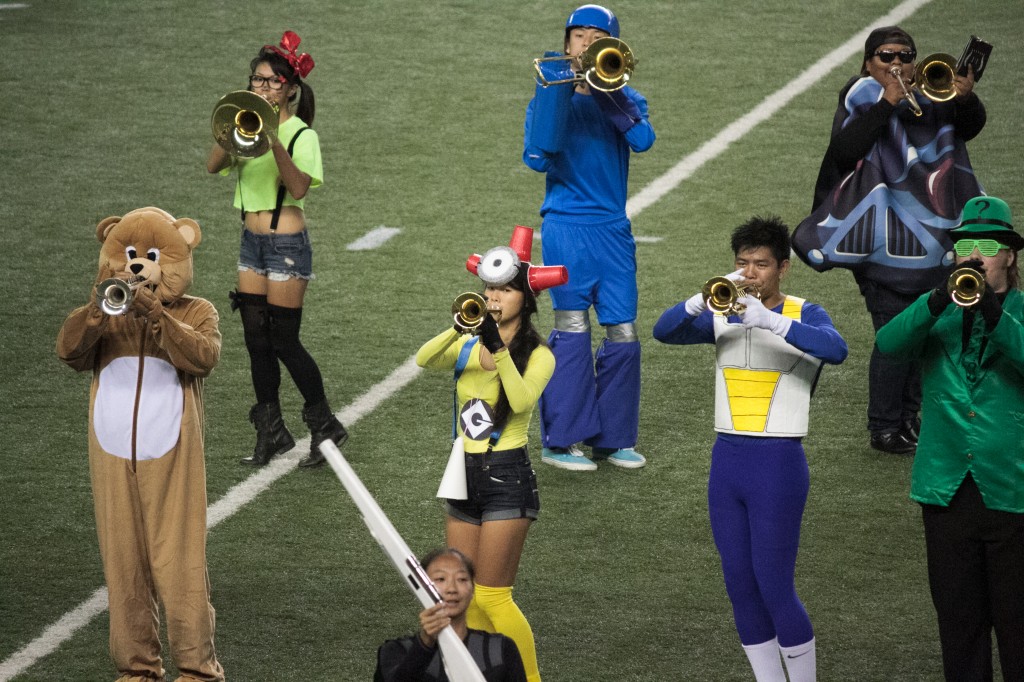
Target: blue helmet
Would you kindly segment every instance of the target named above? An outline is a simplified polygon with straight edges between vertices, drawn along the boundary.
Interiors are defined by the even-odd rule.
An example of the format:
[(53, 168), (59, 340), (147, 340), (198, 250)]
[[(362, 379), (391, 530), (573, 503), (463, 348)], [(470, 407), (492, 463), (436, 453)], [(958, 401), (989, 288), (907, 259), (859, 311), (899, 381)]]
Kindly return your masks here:
[(594, 4), (588, 4), (579, 7), (568, 17), (566, 24), (566, 38), (571, 28), (576, 27), (595, 28), (607, 32), (610, 36), (618, 38), (620, 34), (619, 22), (615, 15), (607, 8)]

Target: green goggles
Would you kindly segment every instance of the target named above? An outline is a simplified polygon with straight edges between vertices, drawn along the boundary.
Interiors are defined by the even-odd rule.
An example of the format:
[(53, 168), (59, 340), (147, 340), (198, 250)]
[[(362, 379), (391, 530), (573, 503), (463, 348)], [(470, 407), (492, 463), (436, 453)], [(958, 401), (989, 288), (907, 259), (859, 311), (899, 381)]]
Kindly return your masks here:
[(990, 257), (994, 256), (1002, 249), (1009, 249), (1009, 247), (993, 239), (961, 239), (954, 243), (954, 251), (958, 256), (965, 257), (971, 255), (976, 248), (982, 256)]

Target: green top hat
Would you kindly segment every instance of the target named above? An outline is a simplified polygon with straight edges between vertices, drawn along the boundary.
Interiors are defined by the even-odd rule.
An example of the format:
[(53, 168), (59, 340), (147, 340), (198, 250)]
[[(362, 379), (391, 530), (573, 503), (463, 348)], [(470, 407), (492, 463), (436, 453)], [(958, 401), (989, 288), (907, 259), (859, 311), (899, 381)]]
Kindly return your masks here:
[(955, 242), (961, 239), (992, 239), (1008, 246), (1016, 252), (1024, 248), (1024, 237), (1013, 229), (1011, 211), (1006, 202), (995, 197), (979, 196), (968, 201), (964, 207), (959, 227), (950, 231), (949, 236)]

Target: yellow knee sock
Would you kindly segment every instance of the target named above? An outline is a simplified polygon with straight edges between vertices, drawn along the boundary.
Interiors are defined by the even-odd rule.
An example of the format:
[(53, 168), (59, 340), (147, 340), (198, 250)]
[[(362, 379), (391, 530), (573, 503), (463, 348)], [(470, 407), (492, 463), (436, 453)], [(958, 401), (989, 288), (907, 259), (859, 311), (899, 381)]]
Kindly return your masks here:
[(479, 605), (475, 594), (466, 613), (466, 618), (467, 626), (472, 629), (480, 630), (492, 633), (496, 632), (493, 624), (485, 611)]
[[(527, 620), (512, 598), (512, 587), (490, 587), (476, 584), (473, 604), (482, 612), (480, 621), (488, 620), (491, 627), (489, 631), (500, 633), (512, 639), (516, 644), (524, 664), (528, 682), (540, 682), (540, 678), (533, 632)], [(470, 619), (470, 613), (474, 610), (471, 604), (471, 611), (467, 611), (467, 623), (471, 628), (475, 627)]]

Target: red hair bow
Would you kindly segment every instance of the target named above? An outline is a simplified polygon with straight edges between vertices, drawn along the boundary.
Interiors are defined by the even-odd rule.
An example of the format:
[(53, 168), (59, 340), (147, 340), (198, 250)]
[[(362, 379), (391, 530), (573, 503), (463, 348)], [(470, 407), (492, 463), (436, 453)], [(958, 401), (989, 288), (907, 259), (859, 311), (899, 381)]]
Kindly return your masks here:
[(295, 33), (291, 31), (285, 31), (280, 42), (280, 47), (271, 45), (263, 46), (274, 51), (281, 56), (286, 59), (295, 71), (301, 78), (305, 78), (315, 65), (314, 61), (308, 53), (296, 54), (296, 50), (301, 42), (301, 38)]

